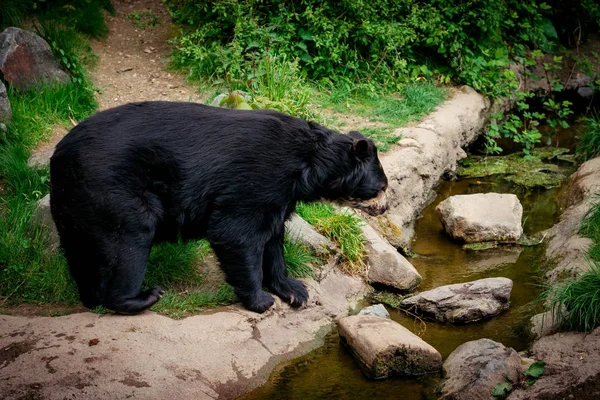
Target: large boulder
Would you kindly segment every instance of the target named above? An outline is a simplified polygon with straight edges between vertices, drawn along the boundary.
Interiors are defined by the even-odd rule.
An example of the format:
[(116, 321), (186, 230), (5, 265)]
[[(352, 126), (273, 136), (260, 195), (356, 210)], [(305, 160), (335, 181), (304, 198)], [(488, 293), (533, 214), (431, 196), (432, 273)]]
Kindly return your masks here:
[(22, 90), (27, 89), (39, 82), (54, 82), (65, 83), (70, 80), (69, 75), (61, 69), (59, 65), (56, 61), (48, 43), (43, 39), (32, 32), (14, 27), (9, 27), (0, 34), (0, 71), (2, 72), (4, 81), (7, 82), (14, 87)]
[(368, 275), (368, 279), (372, 282), (381, 284), (405, 291), (411, 291), (419, 285), (422, 279), (421, 275), (417, 271), (412, 264), (384, 239), (369, 225), (366, 224), (362, 226), (363, 234), (366, 240), (367, 260), (369, 266)]
[(517, 197), (512, 194), (487, 193), (483, 194), (457, 195), (450, 197), (442, 202), (436, 207), (436, 211), (447, 233), (454, 238), (469, 243), (490, 241), (509, 242), (516, 242), (521, 236), (523, 232), (521, 221), (523, 209)]
[(546, 362), (544, 373), (533, 386), (522, 386), (509, 396), (507, 400), (543, 400), (582, 399), (600, 399), (600, 327), (590, 333), (580, 333), (570, 332), (546, 336), (534, 343), (532, 350), (532, 357), (537, 360)]
[(4, 83), (0, 79), (0, 121), (6, 121), (12, 118), (12, 111), (10, 103)]
[(356, 315), (340, 319), (338, 329), (341, 340), (349, 349), (357, 361), (364, 374), (370, 379), (378, 379), (401, 375), (419, 375), (436, 371), (440, 369), (442, 364), (442, 357), (438, 351), (398, 323), (381, 317), (362, 315)]
[(405, 299), (401, 303), (402, 307), (409, 308), (423, 317), (445, 323), (470, 323), (494, 316), (508, 309), (513, 282), (507, 278), (488, 278), (470, 282), (442, 286)]
[(488, 339), (481, 339), (464, 343), (451, 353), (443, 364), (444, 380), (441, 385), (441, 400), (493, 400), (494, 398), (491, 394), (493, 389), (498, 383), (505, 382), (507, 377), (516, 382), (523, 374), (520, 355), (513, 349)]

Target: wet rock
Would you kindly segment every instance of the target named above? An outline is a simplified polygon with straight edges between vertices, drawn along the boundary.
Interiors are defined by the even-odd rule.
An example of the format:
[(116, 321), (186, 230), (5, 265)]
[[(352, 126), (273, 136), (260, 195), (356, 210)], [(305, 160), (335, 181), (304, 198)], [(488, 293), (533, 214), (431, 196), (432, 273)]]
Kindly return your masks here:
[(388, 152), (379, 154), (380, 159), (389, 181), (388, 193), (389, 209), (384, 215), (377, 217), (365, 217), (371, 226), (375, 228), (391, 245), (397, 248), (408, 244), (413, 234), (413, 224), (418, 214), (429, 202), (435, 194), (433, 190), (438, 184), (444, 171), (455, 171), (457, 167), (457, 160), (466, 157), (466, 153), (460, 148), (473, 142), (479, 135), (486, 124), (490, 104), (485, 98), (471, 88), (464, 86), (453, 92), (451, 98), (439, 106), (436, 110), (415, 126), (401, 128), (395, 131), (394, 135), (402, 135), (403, 139)]
[(422, 279), (420, 275), (411, 263), (384, 239), (369, 225), (365, 224), (362, 228), (366, 241), (367, 259), (369, 267), (368, 274), (368, 279), (373, 282), (396, 288), (402, 290), (409, 291), (417, 287), (420, 283)]
[(47, 42), (32, 32), (14, 27), (11, 27), (4, 30), (0, 35), (0, 71), (2, 71), (4, 81), (21, 90), (26, 89), (39, 82), (52, 82), (65, 83), (70, 81), (69, 75), (61, 69), (54, 56)]
[(51, 214), (50, 203), (50, 195), (48, 194), (38, 201), (36, 208), (32, 217), (32, 223), (38, 225), (43, 226), (46, 230), (48, 234), (47, 246), (49, 250), (56, 250), (59, 246), (59, 238), (57, 230)]
[(441, 385), (441, 400), (468, 400), (493, 399), (491, 393), (496, 384), (506, 381), (507, 377), (516, 382), (522, 375), (523, 371), (521, 363), (521, 358), (515, 350), (489, 339), (480, 339), (462, 344), (451, 353), (443, 364), (444, 380)]
[(286, 223), (286, 232), (291, 239), (300, 241), (318, 254), (325, 255), (332, 253), (336, 251), (336, 246), (328, 239), (316, 231), (311, 225), (296, 214), (293, 214), (290, 219)]
[(435, 209), (447, 233), (454, 238), (470, 243), (490, 241), (509, 242), (516, 242), (521, 236), (523, 232), (521, 223), (522, 207), (517, 197), (512, 194), (487, 193), (483, 194), (460, 195), (452, 196), (440, 203)]
[(359, 315), (367, 315), (379, 317), (389, 319), (391, 319), (389, 314), (383, 304), (378, 304), (363, 308), (358, 314)]
[(445, 323), (469, 323), (492, 317), (508, 309), (513, 282), (507, 278), (487, 278), (471, 282), (442, 286), (405, 299), (401, 302), (401, 306), (412, 310), (423, 317)]
[(4, 83), (0, 80), (0, 121), (6, 121), (12, 119), (12, 111)]
[(343, 318), (339, 321), (339, 334), (342, 341), (349, 349), (358, 363), (365, 376), (372, 379), (378, 379), (401, 375), (419, 375), (440, 370), (442, 358), (439, 352), (410, 331), (394, 321), (374, 316), (357, 315)]
[(592, 399), (600, 399), (600, 327), (590, 333), (564, 333), (547, 336), (535, 342), (532, 348), (532, 358), (546, 363), (544, 373), (533, 386), (525, 385), (513, 392), (507, 399), (512, 400), (533, 400)]

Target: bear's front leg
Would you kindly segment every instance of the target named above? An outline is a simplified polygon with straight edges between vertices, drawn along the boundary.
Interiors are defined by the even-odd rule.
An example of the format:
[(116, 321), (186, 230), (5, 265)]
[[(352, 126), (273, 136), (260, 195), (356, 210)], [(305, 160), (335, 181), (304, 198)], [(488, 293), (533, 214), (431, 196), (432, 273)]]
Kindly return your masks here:
[(218, 244), (212, 243), (212, 247), (218, 257), (221, 267), (226, 274), (227, 282), (233, 287), (236, 294), (239, 299), (247, 309), (259, 313), (263, 313), (274, 304), (274, 297), (266, 293), (262, 289), (263, 276), (262, 263), (263, 249), (253, 246), (249, 247), (231, 243)]
[(299, 307), (306, 304), (309, 296), (305, 285), (301, 282), (288, 276), (287, 269), (285, 265), (283, 254), (284, 228), (282, 227), (267, 243), (265, 246), (263, 261), (264, 283), (269, 289), (283, 300), (294, 307)]

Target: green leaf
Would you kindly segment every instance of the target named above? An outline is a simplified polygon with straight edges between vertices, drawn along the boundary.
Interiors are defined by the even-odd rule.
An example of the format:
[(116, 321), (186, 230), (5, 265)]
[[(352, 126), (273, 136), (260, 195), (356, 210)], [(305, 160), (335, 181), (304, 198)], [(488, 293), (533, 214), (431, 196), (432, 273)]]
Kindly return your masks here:
[(544, 371), (546, 363), (542, 361), (538, 361), (531, 364), (531, 366), (525, 371), (525, 375), (529, 377), (538, 378), (544, 373)]
[(510, 383), (506, 382), (502, 382), (498, 384), (493, 388), (492, 392), (492, 396), (497, 397), (503, 397), (510, 393), (513, 389), (513, 387)]

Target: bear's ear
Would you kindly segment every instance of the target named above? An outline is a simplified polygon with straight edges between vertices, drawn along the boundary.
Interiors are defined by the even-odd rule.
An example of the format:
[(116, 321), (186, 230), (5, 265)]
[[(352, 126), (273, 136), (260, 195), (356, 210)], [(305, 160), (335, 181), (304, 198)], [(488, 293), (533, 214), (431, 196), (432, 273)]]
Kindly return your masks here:
[(348, 133), (348, 136), (354, 139), (365, 139), (365, 138), (360, 132), (356, 131), (352, 131)]
[(364, 139), (354, 139), (353, 142), (353, 151), (356, 157), (360, 159), (366, 159), (370, 154), (370, 148), (368, 140)]

